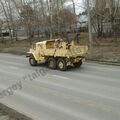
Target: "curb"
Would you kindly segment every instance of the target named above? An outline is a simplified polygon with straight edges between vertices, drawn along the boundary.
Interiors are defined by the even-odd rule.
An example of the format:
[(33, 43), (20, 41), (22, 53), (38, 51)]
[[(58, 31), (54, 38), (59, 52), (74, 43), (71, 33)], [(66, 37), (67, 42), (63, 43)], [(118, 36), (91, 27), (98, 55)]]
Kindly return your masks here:
[(96, 60), (86, 59), (86, 61), (91, 62), (97, 63), (100, 64), (109, 65), (120, 66), (120, 62), (105, 61), (104, 60), (102, 61)]

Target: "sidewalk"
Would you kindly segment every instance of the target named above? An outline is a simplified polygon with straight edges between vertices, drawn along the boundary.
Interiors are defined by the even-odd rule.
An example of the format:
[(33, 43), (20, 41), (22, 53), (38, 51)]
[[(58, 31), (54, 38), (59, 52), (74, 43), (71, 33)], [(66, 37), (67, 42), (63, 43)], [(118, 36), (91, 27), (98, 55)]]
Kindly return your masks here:
[(0, 104), (0, 120), (33, 120), (29, 118), (24, 115), (23, 115), (12, 109), (7, 107), (8, 106), (6, 106), (2, 104)]

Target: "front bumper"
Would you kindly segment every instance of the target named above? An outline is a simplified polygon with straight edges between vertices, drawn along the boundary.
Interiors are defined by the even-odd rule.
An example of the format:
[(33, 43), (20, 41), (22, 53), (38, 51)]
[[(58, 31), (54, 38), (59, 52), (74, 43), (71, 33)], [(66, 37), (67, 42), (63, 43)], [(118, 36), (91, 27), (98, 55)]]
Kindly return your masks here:
[(30, 53), (26, 53), (26, 58), (30, 57)]

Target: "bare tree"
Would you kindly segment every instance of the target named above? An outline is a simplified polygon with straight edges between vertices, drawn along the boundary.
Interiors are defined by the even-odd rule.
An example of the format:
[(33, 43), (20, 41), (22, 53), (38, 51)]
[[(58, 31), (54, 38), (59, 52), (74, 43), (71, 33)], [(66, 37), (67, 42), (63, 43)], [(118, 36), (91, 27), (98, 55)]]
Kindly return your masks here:
[[(105, 33), (103, 32), (107, 32), (107, 30), (110, 34), (111, 36), (112, 34), (113, 33), (116, 37), (115, 33), (119, 32), (120, 28), (119, 26), (120, 24), (119, 20), (120, 16), (120, 1), (118, 0), (114, 1), (116, 0), (100, 0), (102, 1), (98, 0), (94, 0), (95, 4), (95, 6), (92, 10), (93, 14), (92, 18), (93, 17), (92, 21), (93, 19), (92, 23), (95, 29), (97, 30), (98, 36), (101, 36)], [(111, 27), (111, 28), (109, 27), (110, 25)]]
[(2, 42), (4, 42), (4, 37), (2, 31), (3, 22), (0, 18), (0, 37), (2, 38)]
[(0, 0), (0, 4), (2, 7), (5, 18), (10, 35), (12, 41), (12, 30), (13, 32), (13, 36), (17, 35), (15, 33), (16, 29), (20, 26), (20, 22), (22, 27), (23, 26), (26, 30), (27, 29), (28, 40), (31, 42), (31, 37), (32, 37), (38, 33), (38, 38), (39, 36), (39, 34), (47, 33), (46, 35), (52, 38), (58, 35), (62, 32), (66, 31), (71, 25), (69, 24), (74, 24), (75, 20), (75, 4), (74, 0), (72, 0), (73, 6), (72, 10), (65, 5), (65, 3), (69, 0), (4, 0), (6, 1)]
[[(6, 0), (4, 4), (2, 0), (0, 0), (0, 3), (2, 7), (6, 20), (9, 31), (11, 41), (11, 43), (13, 39), (12, 36), (12, 31), (9, 19), (8, 12), (7, 14), (8, 10), (8, 6), (5, 6), (6, 4)], [(7, 7), (7, 9), (5, 8)]]

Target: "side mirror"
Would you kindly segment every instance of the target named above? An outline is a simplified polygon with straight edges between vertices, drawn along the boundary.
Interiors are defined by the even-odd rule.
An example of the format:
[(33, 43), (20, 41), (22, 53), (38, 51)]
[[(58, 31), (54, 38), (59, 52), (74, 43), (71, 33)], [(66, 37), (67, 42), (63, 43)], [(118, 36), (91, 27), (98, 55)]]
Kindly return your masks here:
[(34, 42), (32, 45), (32, 49), (36, 49), (36, 44)]

